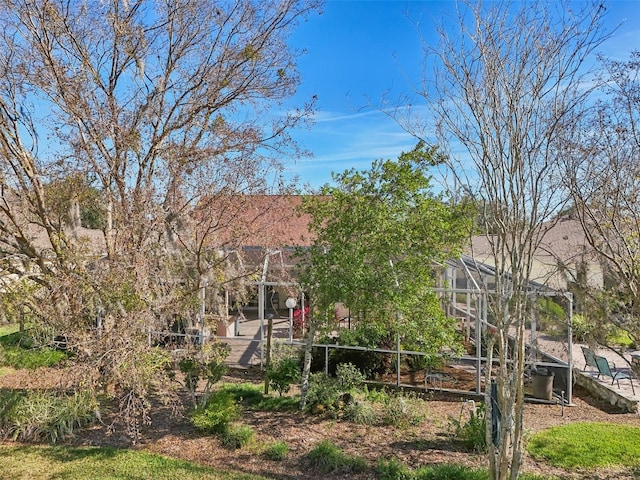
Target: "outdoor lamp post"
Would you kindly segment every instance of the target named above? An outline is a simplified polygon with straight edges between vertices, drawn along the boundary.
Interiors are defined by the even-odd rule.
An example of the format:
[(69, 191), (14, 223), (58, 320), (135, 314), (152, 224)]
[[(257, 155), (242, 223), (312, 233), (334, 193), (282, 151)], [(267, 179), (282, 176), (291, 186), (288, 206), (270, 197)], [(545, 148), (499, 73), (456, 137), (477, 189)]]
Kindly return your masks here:
[(285, 303), (286, 306), (289, 310), (289, 324), (290, 322), (289, 338), (290, 342), (292, 341), (293, 327), (293, 310), (296, 306), (297, 304), (297, 300), (292, 297), (288, 297)]

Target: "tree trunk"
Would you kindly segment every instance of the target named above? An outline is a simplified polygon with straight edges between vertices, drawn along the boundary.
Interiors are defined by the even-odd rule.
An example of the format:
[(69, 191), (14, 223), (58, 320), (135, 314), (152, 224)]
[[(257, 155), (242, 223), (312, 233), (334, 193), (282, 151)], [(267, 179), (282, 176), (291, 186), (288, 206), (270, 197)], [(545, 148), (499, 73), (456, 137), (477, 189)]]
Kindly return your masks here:
[(303, 410), (306, 405), (307, 397), (309, 386), (309, 379), (311, 366), (313, 342), (317, 328), (314, 322), (310, 322), (309, 325), (307, 335), (307, 340), (304, 352), (304, 362), (301, 380), (301, 390), (300, 409)]

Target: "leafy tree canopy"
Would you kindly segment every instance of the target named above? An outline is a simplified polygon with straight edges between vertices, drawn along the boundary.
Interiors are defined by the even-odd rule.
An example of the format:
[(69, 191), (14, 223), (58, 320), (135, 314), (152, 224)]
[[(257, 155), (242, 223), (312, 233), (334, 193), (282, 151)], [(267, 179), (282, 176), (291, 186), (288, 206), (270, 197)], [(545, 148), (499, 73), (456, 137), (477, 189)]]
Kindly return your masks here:
[(317, 318), (331, 318), (335, 302), (342, 302), (366, 322), (358, 322), (370, 331), (378, 331), (380, 338), (393, 338), (398, 325), (401, 329), (406, 344), (428, 346), (435, 350), (451, 343), (451, 331), (432, 288), (442, 261), (460, 254), (462, 245), (470, 233), (472, 216), (470, 203), (447, 203), (443, 195), (434, 193), (428, 169), (442, 161), (437, 149), (420, 142), (410, 152), (402, 153), (397, 161), (375, 160), (368, 171), (349, 170), (332, 176), (336, 186), (324, 185), (319, 196), (306, 198), (302, 208), (311, 218), (310, 229), (316, 237), (313, 245), (306, 254), (306, 262), (301, 277), (312, 293), (312, 300)]

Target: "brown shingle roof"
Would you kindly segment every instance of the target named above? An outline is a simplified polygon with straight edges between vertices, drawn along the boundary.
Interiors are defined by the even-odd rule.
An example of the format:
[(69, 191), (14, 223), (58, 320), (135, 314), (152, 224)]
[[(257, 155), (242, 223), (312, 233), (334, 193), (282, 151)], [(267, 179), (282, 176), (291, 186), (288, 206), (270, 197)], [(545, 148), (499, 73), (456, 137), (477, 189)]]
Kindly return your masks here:
[(206, 242), (213, 247), (230, 246), (235, 248), (254, 247), (277, 248), (287, 246), (309, 246), (313, 239), (308, 230), (310, 218), (306, 215), (301, 215), (297, 210), (302, 202), (303, 196), (293, 195), (223, 195), (204, 198), (198, 207), (196, 214), (201, 235), (210, 234)]

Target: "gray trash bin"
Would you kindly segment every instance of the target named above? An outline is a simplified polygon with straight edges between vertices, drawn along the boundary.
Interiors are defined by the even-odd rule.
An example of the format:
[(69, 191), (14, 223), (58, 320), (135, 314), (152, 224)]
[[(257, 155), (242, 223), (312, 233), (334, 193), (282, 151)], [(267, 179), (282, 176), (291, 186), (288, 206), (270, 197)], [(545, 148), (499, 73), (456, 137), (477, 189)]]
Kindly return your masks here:
[(536, 398), (547, 400), (552, 400), (553, 396), (553, 384), (554, 376), (553, 372), (547, 369), (541, 369), (536, 370), (532, 375), (533, 395)]

